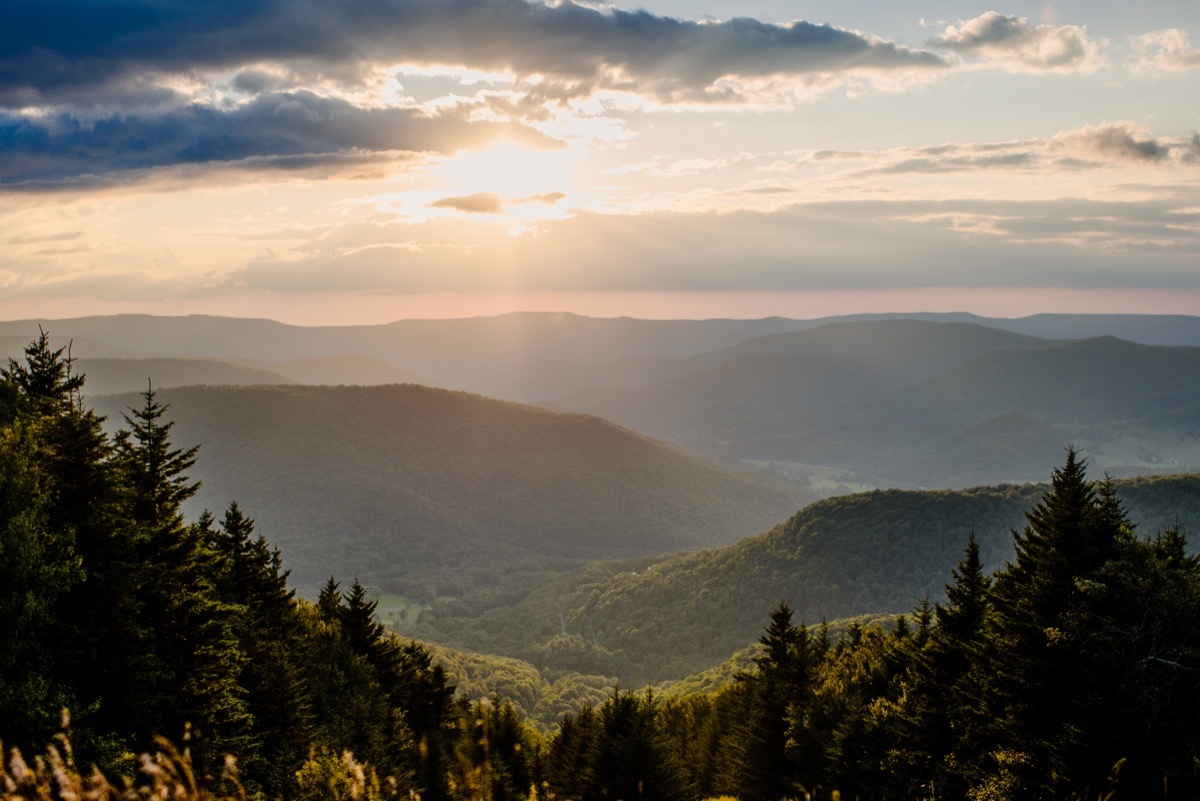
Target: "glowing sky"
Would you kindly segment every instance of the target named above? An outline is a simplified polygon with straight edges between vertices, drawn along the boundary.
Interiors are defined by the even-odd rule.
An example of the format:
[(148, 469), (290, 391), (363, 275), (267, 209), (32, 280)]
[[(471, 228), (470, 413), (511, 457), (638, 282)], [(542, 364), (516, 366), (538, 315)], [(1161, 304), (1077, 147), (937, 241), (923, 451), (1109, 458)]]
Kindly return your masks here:
[(812, 316), (859, 311), (963, 310), (1005, 316), (1047, 311), (1200, 312), (1200, 4), (1175, 0), (1137, 3), (828, 2), (657, 0), (640, 5), (502, 0), (5, 0), (0, 40), (0, 317), (57, 317), (123, 311), (264, 316), (300, 323), (380, 322), (407, 316), (455, 316), (523, 309), (560, 309), (604, 316)]

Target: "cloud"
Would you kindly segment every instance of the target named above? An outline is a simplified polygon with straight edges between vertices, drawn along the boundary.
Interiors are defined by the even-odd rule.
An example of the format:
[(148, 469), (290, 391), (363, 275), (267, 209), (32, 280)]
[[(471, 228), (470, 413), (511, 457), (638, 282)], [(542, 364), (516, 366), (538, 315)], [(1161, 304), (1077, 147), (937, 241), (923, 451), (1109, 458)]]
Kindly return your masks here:
[(859, 164), (857, 175), (882, 175), (972, 173), (983, 171), (1006, 171), (1017, 172), (1042, 171), (1057, 167), (1075, 170), (1130, 166), (1180, 166), (1200, 162), (1200, 136), (1170, 138), (1151, 136), (1143, 127), (1130, 122), (1120, 122), (1063, 131), (1045, 138), (983, 143), (953, 143), (921, 148), (902, 148), (873, 152), (815, 151), (797, 162), (846, 162)]
[(473, 122), (456, 115), (431, 117), (411, 108), (360, 108), (343, 100), (301, 91), (260, 95), (251, 102), (228, 109), (196, 104), (157, 113), (118, 115), (89, 119), (67, 113), (33, 117), (0, 114), (0, 189), (95, 186), (123, 172), (126, 180), (146, 179), (148, 170), (170, 166), (237, 163), (252, 171), (319, 171), (323, 168), (352, 166), (385, 153), (398, 160), (401, 152), (449, 152), (479, 145), (499, 135), (538, 148), (556, 144), (542, 135), (517, 123)]
[(1173, 72), (1200, 68), (1200, 50), (1192, 49), (1188, 33), (1179, 29), (1167, 29), (1138, 36), (1133, 41), (1134, 53), (1128, 63), (1135, 72), (1153, 72), (1160, 71)]
[[(803, 94), (851, 84), (859, 86), (890, 76), (929, 74), (947, 65), (941, 56), (864, 34), (801, 21), (778, 25), (745, 18), (698, 22), (580, 3), (519, 0), (235, 0), (178, 3), (163, 0), (6, 0), (0, 48), (0, 187), (7, 189), (105, 188), (161, 178), (165, 168), (242, 164), (246, 169), (319, 171), (355, 155), (451, 151), (503, 137), (536, 148), (555, 144), (528, 125), (554, 130), (555, 114), (590, 118), (594, 127), (601, 116), (573, 105), (598, 97), (631, 96), (659, 104), (745, 103), (760, 98), (792, 103)], [(420, 73), (505, 76), (502, 85), (485, 81), (462, 97), (449, 89), (419, 101), (403, 94), (404, 67)]]
[[(570, 219), (538, 223), (539, 237), (513, 237), (509, 226), (496, 222), (469, 247), (416, 249), (300, 247), (293, 258), (257, 259), (230, 276), (228, 286), (274, 292), (317, 292), (336, 288), (388, 292), (597, 291), (787, 291), (942, 286), (1080, 287), (1200, 285), (1194, 266), (1200, 247), (1193, 225), (1197, 214), (1164, 201), (1092, 201), (1069, 199), (1025, 202), (979, 200), (826, 202), (794, 205), (772, 212), (618, 215), (581, 213)], [(381, 241), (397, 235), (393, 228), (374, 231)]]
[(565, 193), (559, 192), (542, 193), (510, 199), (506, 199), (498, 194), (490, 192), (482, 192), (464, 196), (443, 198), (427, 204), (433, 208), (449, 209), (471, 214), (501, 214), (508, 205), (536, 203), (553, 205), (566, 197)]
[(369, 0), (216, 0), (206, 3), (167, 4), (153, 0), (6, 0), (4, 33), (0, 39), (0, 104), (14, 109), (78, 99), (81, 90), (106, 91), (137, 76), (197, 75), (205, 72), (246, 70), (234, 81), (242, 91), (269, 90), (274, 81), (259, 65), (300, 63), (344, 71), (374, 63), (461, 66), (541, 77), (545, 96), (580, 96), (599, 89), (622, 89), (669, 100), (719, 99), (730, 90), (718, 83), (724, 77), (758, 78), (937, 68), (945, 65), (937, 55), (832, 26), (800, 22), (781, 25), (740, 18), (719, 22), (684, 21), (645, 12), (592, 7), (569, 2), (547, 4), (517, 0), (396, 0), (386, 3)]
[(458, 197), (452, 197), (440, 199), (429, 204), (433, 208), (451, 209), (472, 214), (500, 214), (504, 209), (504, 199), (498, 194), (487, 192)]
[(1191, 149), (1186, 141), (1178, 141), (1169, 144), (1152, 138), (1137, 138), (1145, 132), (1129, 122), (1092, 127), (1088, 126), (1078, 130), (1057, 134), (1049, 143), (1050, 151), (1107, 163), (1120, 162), (1145, 163), (1158, 163), (1166, 161), (1173, 151), (1185, 154)]
[(1090, 39), (1082, 26), (1035, 25), (1027, 19), (989, 11), (975, 18), (947, 26), (943, 34), (929, 42), (930, 46), (944, 48), (960, 54), (976, 57), (985, 65), (998, 66), (1015, 71), (1038, 72), (1092, 72), (1106, 64), (1098, 43)]
[(553, 205), (566, 197), (565, 193), (559, 192), (550, 192), (526, 196), (510, 201), (515, 204), (526, 203), (543, 203), (549, 205)]

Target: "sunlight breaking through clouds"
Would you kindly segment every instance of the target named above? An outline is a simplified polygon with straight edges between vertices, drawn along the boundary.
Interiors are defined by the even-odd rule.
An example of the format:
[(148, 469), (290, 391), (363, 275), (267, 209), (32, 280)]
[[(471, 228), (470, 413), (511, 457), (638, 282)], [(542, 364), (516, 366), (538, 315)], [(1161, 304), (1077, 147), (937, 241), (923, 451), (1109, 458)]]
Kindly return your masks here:
[(0, 281), (13, 298), (93, 297), (147, 304), (237, 292), (274, 297), (325, 292), (791, 292), (993, 283), (1078, 287), (1136, 281), (1194, 286), (1200, 199), (1200, 69), (1200, 11), (1157, 0), (1130, 11), (1059, 4), (972, 8), (930, 23), (920, 17), (948, 7), (871, 9), (818, 3), (794, 20), (792, 5), (769, 0), (755, 19), (730, 0), (715, 0), (698, 20), (684, 17), (673, 0), (653, 0), (642, 10), (620, 4), (510, 0), (254, 0), (232, 4), (168, 3), (158, 0), (10, 0), (0, 41), (0, 221), (10, 236)]

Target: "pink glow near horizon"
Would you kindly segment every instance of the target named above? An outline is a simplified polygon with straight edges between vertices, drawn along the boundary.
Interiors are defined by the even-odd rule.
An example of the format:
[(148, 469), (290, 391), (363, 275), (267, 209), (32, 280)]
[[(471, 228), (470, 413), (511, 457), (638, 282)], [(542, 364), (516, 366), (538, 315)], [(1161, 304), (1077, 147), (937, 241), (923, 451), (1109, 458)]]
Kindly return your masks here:
[(776, 316), (800, 319), (866, 313), (967, 312), (987, 317), (1016, 318), (1041, 313), (1148, 314), (1200, 315), (1200, 289), (995, 289), (934, 287), (924, 288), (790, 292), (616, 292), (374, 295), (363, 294), (247, 296), (181, 299), (145, 303), (54, 298), (43, 302), (0, 302), (0, 319), (64, 319), (72, 317), (129, 313), (169, 316), (196, 314), (273, 319), (287, 324), (308, 326), (380, 324), (402, 319), (426, 319), (489, 316), (521, 311), (574, 313), (586, 316), (655, 319), (758, 318)]

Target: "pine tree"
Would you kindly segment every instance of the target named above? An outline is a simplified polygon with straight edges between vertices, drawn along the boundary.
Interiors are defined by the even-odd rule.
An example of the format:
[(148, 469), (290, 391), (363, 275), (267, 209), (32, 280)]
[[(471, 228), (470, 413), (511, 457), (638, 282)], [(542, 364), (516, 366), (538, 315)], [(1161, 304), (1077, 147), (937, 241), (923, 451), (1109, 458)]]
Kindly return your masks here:
[(934, 625), (930, 628), (926, 644), (917, 652), (903, 701), (896, 769), (906, 774), (910, 793), (931, 795), (938, 798), (963, 798), (969, 784), (968, 767), (976, 763), (985, 747), (981, 740), (986, 722), (978, 720), (978, 693), (973, 672), (985, 634), (985, 619), (989, 609), (990, 580), (983, 572), (979, 544), (972, 532), (960, 563), (951, 571), (952, 582), (946, 586), (946, 602), (933, 608)]
[(81, 406), (80, 392), (85, 380), (84, 375), (73, 373), (73, 361), (69, 355), (63, 355), (68, 348), (50, 349), (49, 334), (39, 326), (39, 337), (24, 349), (25, 364), (9, 358), (7, 368), (0, 368), (0, 380), (13, 386), (16, 391), (18, 405), (37, 416), (60, 416), (72, 409)]
[(660, 727), (657, 712), (657, 703), (650, 691), (639, 696), (629, 691), (615, 690), (598, 711), (601, 734), (596, 745), (595, 782), (591, 796), (606, 799), (660, 799), (664, 801), (681, 801), (692, 798), (694, 794), (688, 774), (669, 746), (669, 741)]
[(246, 659), (234, 634), (233, 622), (245, 609), (221, 600), (215, 585), (217, 558), (206, 540), (206, 531), (183, 525), (182, 502), (194, 495), (200, 484), (191, 482), (186, 473), (194, 464), (198, 446), (185, 449), (174, 448), (169, 435), (174, 423), (163, 420), (167, 407), (157, 401), (152, 387), (147, 387), (141, 408), (123, 416), (130, 427), (117, 433), (114, 458), (126, 490), (127, 516), (135, 527), (141, 560), (139, 590), (154, 637), (154, 652), (160, 673), (142, 678), (153, 696), (153, 715), (143, 719), (143, 726), (152, 727), (148, 733), (179, 737), (190, 723), (202, 737), (192, 746), (199, 761), (219, 759), (225, 753), (252, 751), (251, 716), (238, 678)]
[(48, 332), (39, 329), (39, 337), (26, 348), (23, 365), (11, 359), (0, 373), (7, 422), (30, 437), (47, 498), (44, 508), (46, 530), (55, 540), (74, 543), (74, 569), (81, 571), (81, 580), (64, 582), (48, 616), (58, 623), (52, 641), (48, 641), (46, 686), (71, 689), (74, 742), (78, 758), (111, 765), (134, 746), (136, 723), (152, 714), (152, 699), (146, 694), (143, 679), (154, 674), (153, 636), (144, 619), (137, 585), (140, 563), (135, 533), (124, 516), (119, 475), (113, 465), (111, 444), (103, 429), (103, 418), (84, 408), (80, 396), (85, 377), (75, 373), (66, 348), (50, 349)]
[(53, 659), (64, 633), (55, 612), (58, 601), (66, 591), (82, 582), (84, 575), (70, 531), (51, 531), (49, 482), (41, 467), (37, 444), (25, 425), (14, 423), (0, 428), (0, 742), (23, 749), (40, 748), (53, 733), (60, 709), (74, 705), (73, 689), (55, 674)]
[(118, 432), (115, 442), (118, 461), (122, 468), (126, 486), (131, 490), (132, 517), (150, 528), (175, 529), (182, 524), (181, 503), (195, 495), (201, 483), (190, 481), (186, 473), (194, 466), (199, 446), (184, 449), (172, 448), (170, 434), (175, 422), (163, 420), (168, 407), (158, 401), (151, 385), (143, 394), (143, 405), (131, 414), (122, 414), (128, 428)]
[(1104, 566), (1119, 557), (1124, 534), (1121, 524), (1101, 504), (1093, 485), (1086, 479), (1086, 464), (1071, 448), (1063, 467), (1054, 471), (1050, 490), (1027, 516), (1028, 524), (1014, 539), (1017, 560), (995, 578), (995, 612), (988, 659), (980, 680), (987, 683), (988, 712), (994, 716), (993, 738), (1001, 751), (1018, 756), (1011, 761), (1012, 781), (1025, 798), (1049, 798), (1074, 781), (1088, 781), (1074, 770), (1088, 746), (1084, 734), (1090, 669), (1087, 654), (1092, 622), (1085, 610), (1089, 603), (1087, 585)]
[(214, 573), (216, 586), (222, 602), (240, 610), (232, 621), (232, 632), (245, 659), (238, 677), (254, 724), (254, 747), (241, 753), (241, 778), (252, 788), (261, 787), (270, 795), (294, 796), (296, 772), (306, 758), (312, 734), (306, 692), (300, 665), (306, 657), (300, 643), (301, 630), (295, 607), (294, 592), (287, 587), (288, 572), (283, 570), (280, 550), (271, 548), (262, 536), (254, 537), (254, 521), (245, 515), (235, 501), (226, 510), (218, 530), (211, 527), (211, 516), (202, 517), (196, 527), (217, 557)]
[(550, 745), (546, 767), (547, 781), (556, 796), (581, 801), (592, 801), (599, 798), (597, 786), (597, 759), (601, 736), (600, 720), (594, 708), (589, 705), (580, 710), (576, 715), (566, 715), (560, 722), (557, 733)]
[(339, 587), (339, 582), (331, 575), (320, 591), (317, 604), (320, 615), (323, 621), (330, 624), (339, 621), (342, 599)]
[(810, 639), (806, 627), (792, 624), (793, 609), (781, 602), (772, 612), (770, 621), (759, 641), (763, 648), (762, 654), (756, 658), (757, 674), (746, 678), (750, 684), (737, 758), (737, 784), (747, 801), (770, 801), (792, 795), (796, 789), (797, 775), (794, 760), (803, 764), (805, 779), (813, 779), (814, 747), (804, 726), (792, 726), (791, 749), (789, 754), (789, 721), (803, 719), (803, 706), (811, 693), (814, 668)]

